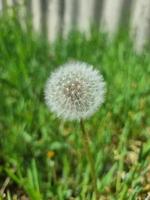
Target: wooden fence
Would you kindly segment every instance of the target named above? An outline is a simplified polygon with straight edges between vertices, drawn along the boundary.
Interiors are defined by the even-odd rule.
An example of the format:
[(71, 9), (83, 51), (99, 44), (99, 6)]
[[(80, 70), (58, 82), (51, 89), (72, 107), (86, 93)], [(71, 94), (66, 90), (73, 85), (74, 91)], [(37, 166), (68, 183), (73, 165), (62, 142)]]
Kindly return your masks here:
[(58, 33), (64, 36), (66, 36), (70, 30), (75, 29), (88, 33), (89, 28), (91, 24), (95, 24), (99, 28), (107, 32), (111, 37), (116, 33), (119, 28), (124, 26), (129, 28), (130, 34), (133, 39), (135, 48), (137, 52), (141, 52), (147, 42), (150, 38), (150, 0), (0, 0), (0, 10), (2, 10), (6, 7), (10, 7), (13, 5), (19, 6), (19, 15), (22, 20), (28, 16), (31, 16), (34, 29), (39, 32), (45, 33), (50, 41), (54, 41)]

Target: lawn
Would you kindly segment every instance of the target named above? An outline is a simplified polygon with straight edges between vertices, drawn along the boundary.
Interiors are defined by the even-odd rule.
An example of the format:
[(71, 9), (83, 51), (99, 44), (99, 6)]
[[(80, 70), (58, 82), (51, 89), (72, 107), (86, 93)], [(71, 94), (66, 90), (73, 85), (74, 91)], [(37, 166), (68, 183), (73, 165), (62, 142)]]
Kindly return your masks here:
[(0, 17), (0, 199), (13, 200), (74, 200), (95, 200), (91, 184), (90, 168), (84, 151), (80, 126), (78, 122), (65, 122), (50, 112), (45, 104), (44, 95), (44, 90), (46, 81), (50, 74), (56, 67), (69, 61), (79, 60), (91, 64), (103, 74), (107, 87), (105, 102), (95, 115), (85, 122), (85, 126), (91, 138), (90, 147), (93, 157), (96, 170), (97, 184), (100, 196), (100, 200), (143, 200), (147, 197), (150, 190), (150, 74), (150, 53), (148, 49), (144, 51), (142, 55), (136, 55), (132, 47), (132, 43), (128, 38), (128, 34), (122, 33), (118, 34), (111, 42), (106, 35), (92, 29), (89, 36), (77, 32), (73, 32), (65, 39), (59, 38), (54, 43), (50, 45), (47, 40), (32, 31), (30, 24), (27, 26), (27, 30), (23, 30), (16, 16), (8, 17), (4, 15)]

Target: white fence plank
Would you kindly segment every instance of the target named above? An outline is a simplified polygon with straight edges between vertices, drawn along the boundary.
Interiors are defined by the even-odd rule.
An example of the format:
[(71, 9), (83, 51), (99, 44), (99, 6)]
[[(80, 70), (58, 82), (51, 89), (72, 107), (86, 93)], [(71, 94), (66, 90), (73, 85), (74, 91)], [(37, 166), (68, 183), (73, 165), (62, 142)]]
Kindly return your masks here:
[(41, 11), (40, 7), (41, 9), (40, 0), (31, 0), (31, 8), (32, 18), (33, 26), (35, 30), (36, 31), (41, 32)]
[(12, 7), (14, 4), (13, 0), (7, 0), (6, 2), (6, 6), (9, 10), (10, 11), (6, 13), (9, 13), (10, 17), (11, 15), (12, 17), (13, 13)]
[(78, 9), (77, 22), (78, 29), (81, 31), (86, 32), (89, 30), (90, 26), (93, 22), (94, 18), (94, 5), (95, 1), (93, 0), (79, 0), (78, 5)]
[(57, 0), (48, 0), (48, 6), (47, 21), (47, 33), (49, 41), (54, 41), (58, 34), (59, 30), (59, 25), (60, 27), (59, 20), (59, 1)]
[(120, 21), (121, 15), (121, 11), (123, 4), (123, 0), (105, 0), (103, 6), (102, 18), (101, 22), (102, 30), (106, 31), (107, 32), (111, 35), (113, 35), (117, 31)]
[(3, 0), (0, 0), (0, 10), (1, 12), (3, 8), (2, 1)]
[(63, 35), (66, 36), (67, 36), (67, 35), (69, 32), (73, 27), (73, 18), (72, 20), (73, 14), (73, 7), (74, 3), (73, 1), (75, 0), (65, 0), (65, 7), (64, 20), (64, 24)]
[(140, 53), (143, 49), (145, 45), (147, 40), (150, 39), (150, 0), (137, 0), (134, 5), (133, 12), (133, 14), (131, 18), (131, 33), (134, 43), (135, 50)]
[(26, 27), (26, 15), (27, 7), (26, 6), (28, 5), (25, 4), (25, 0), (15, 0), (15, 4), (18, 6), (18, 10), (17, 13), (22, 26), (25, 30)]
[(7, 0), (7, 6), (11, 7), (12, 5), (13, 7), (13, 0)]

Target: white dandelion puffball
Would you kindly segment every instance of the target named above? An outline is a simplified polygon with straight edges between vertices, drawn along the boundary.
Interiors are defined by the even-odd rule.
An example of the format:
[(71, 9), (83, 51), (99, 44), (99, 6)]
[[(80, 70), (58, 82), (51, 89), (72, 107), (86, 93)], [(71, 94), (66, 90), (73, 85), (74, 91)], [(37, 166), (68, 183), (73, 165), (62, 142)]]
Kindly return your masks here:
[(74, 62), (68, 63), (63, 65), (51, 74), (46, 84), (45, 93), (45, 97), (46, 103), (52, 112), (56, 113), (58, 117), (68, 120), (78, 120), (88, 118), (93, 114), (104, 101), (105, 89), (105, 83), (101, 74), (90, 65), (86, 63), (80, 62)]

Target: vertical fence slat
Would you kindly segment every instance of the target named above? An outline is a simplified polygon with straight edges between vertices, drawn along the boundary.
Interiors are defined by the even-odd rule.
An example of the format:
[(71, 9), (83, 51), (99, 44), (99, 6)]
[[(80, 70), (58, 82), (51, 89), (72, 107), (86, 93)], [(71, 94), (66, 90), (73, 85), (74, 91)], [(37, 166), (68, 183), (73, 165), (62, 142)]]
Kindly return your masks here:
[(7, 0), (7, 6), (11, 6), (9, 7), (13, 6), (13, 0)]
[(65, 7), (64, 20), (64, 24), (63, 35), (66, 36), (67, 36), (67, 35), (69, 32), (73, 27), (73, 19), (72, 21), (73, 13), (73, 1), (75, 0), (65, 0)]
[[(11, 16), (13, 15), (13, 11), (12, 8), (14, 4), (14, 1), (12, 0), (7, 0), (6, 3), (7, 13), (9, 13), (10, 17)], [(8, 12), (8, 11), (9, 11), (10, 12)]]
[(47, 21), (47, 30), (48, 40), (50, 41), (54, 41), (58, 34), (59, 30), (59, 1), (57, 0), (48, 0), (48, 6)]
[(0, 10), (1, 12), (3, 8), (2, 1), (3, 0), (0, 0)]
[(123, 6), (123, 1), (125, 0), (105, 0), (103, 6), (102, 18), (101, 23), (102, 30), (107, 31), (109, 35), (113, 35), (117, 30), (120, 22), (122, 6)]
[(79, 9), (77, 19), (77, 23), (78, 23), (77, 25), (79, 30), (85, 32), (87, 32), (89, 29), (91, 24), (93, 23), (94, 15), (93, 10), (94, 12), (94, 5), (95, 1), (91, 0), (79, 0), (78, 9)]
[(31, 6), (32, 20), (34, 30), (40, 32), (41, 30), (41, 13), (40, 4), (40, 0), (31, 0)]
[(137, 0), (134, 5), (133, 8), (133, 14), (131, 18), (131, 35), (133, 39), (134, 45), (135, 50), (139, 53), (142, 51), (145, 45), (147, 40), (150, 39), (150, 0)]
[(26, 26), (26, 12), (27, 8), (26, 5), (25, 0), (15, 0), (16, 2), (15, 3), (18, 7), (17, 14), (21, 23), (22, 26), (25, 30)]

